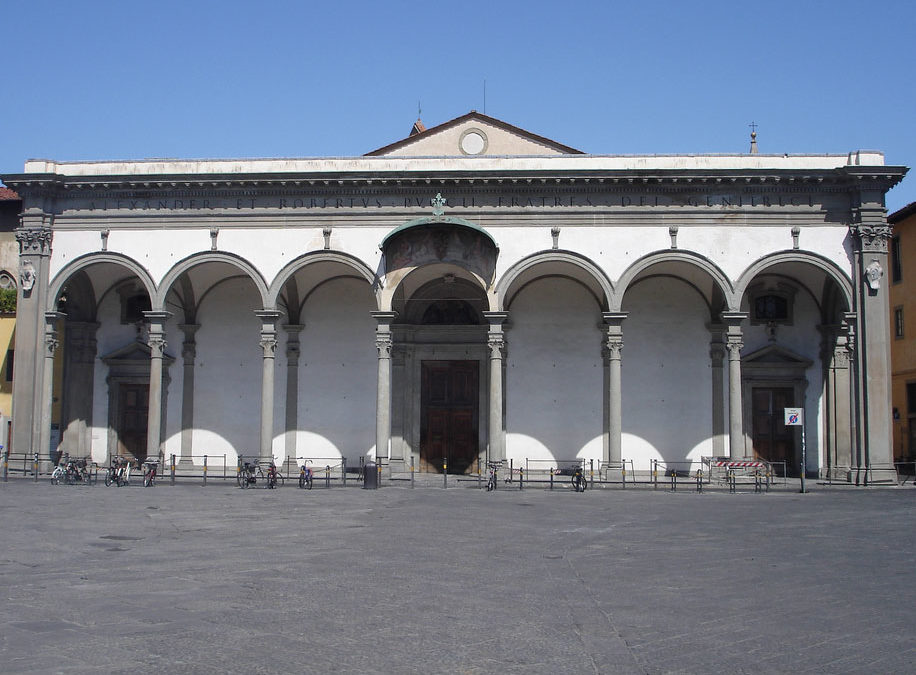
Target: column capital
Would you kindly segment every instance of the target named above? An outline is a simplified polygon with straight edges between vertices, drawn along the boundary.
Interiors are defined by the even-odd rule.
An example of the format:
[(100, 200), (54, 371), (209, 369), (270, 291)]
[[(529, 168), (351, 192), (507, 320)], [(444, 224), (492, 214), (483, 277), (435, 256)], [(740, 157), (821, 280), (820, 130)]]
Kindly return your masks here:
[(194, 340), (196, 333), (200, 328), (200, 324), (192, 323), (194, 324), (179, 324), (178, 326), (180, 330), (184, 333), (186, 342), (194, 342)]
[(505, 311), (485, 311), (481, 313), (487, 320), (490, 326), (491, 330), (496, 329), (501, 329), (504, 322), (508, 319), (509, 313)]
[(52, 232), (52, 228), (45, 225), (40, 226), (30, 226), (17, 228), (15, 232), (15, 236), (20, 248), (20, 255), (36, 255), (47, 256), (51, 254)]
[(397, 312), (391, 311), (373, 311), (369, 313), (377, 322), (379, 328), (388, 328), (393, 321), (398, 316)]
[(602, 312), (602, 321), (609, 327), (615, 327), (620, 328), (623, 322), (628, 316), (628, 312)]
[(730, 332), (737, 327), (740, 331), (740, 324), (749, 317), (749, 312), (721, 312), (720, 317), (723, 323)]
[(150, 334), (163, 332), (165, 323), (174, 315), (170, 312), (166, 311), (144, 311), (143, 314), (145, 318), (149, 323), (149, 330)]
[(305, 324), (282, 324), (282, 329), (289, 334), (290, 339), (298, 338), (298, 334), (302, 332), (305, 328)]

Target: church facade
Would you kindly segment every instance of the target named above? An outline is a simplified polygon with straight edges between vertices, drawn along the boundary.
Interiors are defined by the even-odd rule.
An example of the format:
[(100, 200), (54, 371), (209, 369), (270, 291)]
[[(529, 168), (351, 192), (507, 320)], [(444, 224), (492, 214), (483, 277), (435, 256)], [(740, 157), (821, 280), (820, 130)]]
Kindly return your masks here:
[[(22, 197), (12, 452), (48, 455), (59, 449), (104, 463), (112, 456), (176, 455), (183, 465), (201, 466), (204, 455), (234, 464), (237, 455), (320, 465), (372, 456), (392, 469), (475, 473), (487, 459), (511, 459), (516, 465), (589, 459), (606, 469), (697, 466), (702, 457), (759, 458), (798, 475), (804, 433), (807, 472), (862, 483), (893, 479), (887, 260), (888, 227), (883, 197), (906, 173), (869, 150), (840, 155), (592, 156), (483, 114), (471, 112), (357, 158), (84, 162), (28, 161), (24, 173), (2, 177)], [(785, 426), (784, 408), (802, 408), (805, 426)]]

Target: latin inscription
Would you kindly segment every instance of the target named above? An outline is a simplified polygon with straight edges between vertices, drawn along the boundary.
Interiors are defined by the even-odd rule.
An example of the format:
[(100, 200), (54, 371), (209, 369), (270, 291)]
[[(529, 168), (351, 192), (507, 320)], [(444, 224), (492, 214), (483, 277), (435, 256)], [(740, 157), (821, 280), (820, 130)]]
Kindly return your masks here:
[[(657, 194), (577, 194), (514, 194), (459, 196), (449, 198), (449, 208), (515, 208), (624, 207), (676, 207), (737, 208), (778, 206), (815, 207), (813, 194), (788, 195), (784, 194), (771, 195), (732, 193), (683, 195)], [(156, 211), (171, 210), (184, 211), (278, 209), (283, 210), (410, 208), (428, 209), (429, 196), (392, 197), (324, 196), (319, 197), (262, 197), (135, 199), (130, 198), (95, 200), (74, 205), (76, 210), (107, 211)]]

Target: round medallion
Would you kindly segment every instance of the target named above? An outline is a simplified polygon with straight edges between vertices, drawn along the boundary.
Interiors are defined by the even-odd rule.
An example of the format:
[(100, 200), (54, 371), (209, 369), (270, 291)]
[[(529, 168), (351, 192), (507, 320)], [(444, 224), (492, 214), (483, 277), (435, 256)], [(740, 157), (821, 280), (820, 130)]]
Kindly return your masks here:
[(488, 143), (486, 135), (482, 130), (474, 128), (464, 131), (461, 136), (459, 142), (459, 146), (462, 153), (469, 155), (477, 155), (483, 153), (487, 148)]

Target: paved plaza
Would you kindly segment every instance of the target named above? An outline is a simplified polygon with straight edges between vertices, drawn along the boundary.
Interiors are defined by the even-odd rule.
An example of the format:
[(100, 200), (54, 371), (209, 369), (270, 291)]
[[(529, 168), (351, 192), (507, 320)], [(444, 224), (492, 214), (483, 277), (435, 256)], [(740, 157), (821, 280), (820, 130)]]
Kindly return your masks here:
[(466, 486), (360, 488), (241, 490), (228, 482), (141, 487), (59, 486), (17, 478), (0, 485), (0, 671), (7, 673), (219, 673), (223, 672), (456, 673), (910, 673), (916, 671), (915, 488), (831, 488), (812, 484), (808, 495), (787, 489), (766, 494), (606, 488), (580, 493), (539, 489), (483, 491)]

